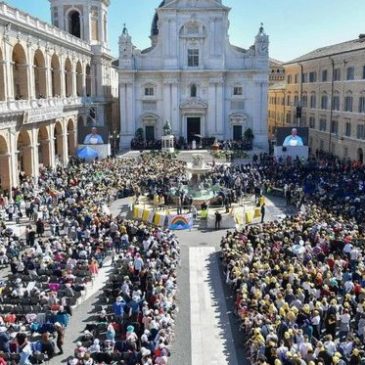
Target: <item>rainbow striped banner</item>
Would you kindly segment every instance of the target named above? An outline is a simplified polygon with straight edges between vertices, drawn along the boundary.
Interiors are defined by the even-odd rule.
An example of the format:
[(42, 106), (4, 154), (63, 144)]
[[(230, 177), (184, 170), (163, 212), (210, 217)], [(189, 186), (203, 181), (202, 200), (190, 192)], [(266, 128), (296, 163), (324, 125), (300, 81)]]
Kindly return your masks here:
[(191, 214), (185, 214), (181, 215), (170, 215), (168, 219), (168, 229), (173, 230), (187, 230), (192, 228), (193, 226), (193, 215)]

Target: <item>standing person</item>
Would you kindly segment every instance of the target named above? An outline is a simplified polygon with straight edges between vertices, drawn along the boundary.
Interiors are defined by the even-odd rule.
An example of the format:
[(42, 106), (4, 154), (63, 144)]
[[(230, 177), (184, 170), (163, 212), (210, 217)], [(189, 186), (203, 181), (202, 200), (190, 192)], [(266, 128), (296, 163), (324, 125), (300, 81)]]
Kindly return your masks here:
[(292, 193), (290, 187), (289, 187), (286, 193), (286, 203), (288, 207), (291, 203)]
[(258, 200), (258, 203), (260, 207), (264, 205), (265, 205), (265, 198), (261, 193)]
[(53, 358), (55, 354), (54, 345), (50, 338), (50, 334), (47, 332), (46, 332), (41, 335), (41, 352), (47, 356), (46, 358), (48, 359), (52, 359)]
[(265, 214), (266, 212), (265, 204), (266, 203), (262, 204), (261, 209), (261, 223), (264, 223)]
[(220, 230), (220, 224), (222, 219), (222, 215), (218, 212), (220, 211), (216, 211), (215, 214), (215, 228), (216, 230)]
[(36, 223), (36, 231), (38, 235), (38, 237), (43, 237), (44, 231), (44, 222), (39, 218)]
[(178, 215), (182, 214), (183, 197), (183, 193), (181, 193), (178, 195), (177, 204), (177, 213)]
[(28, 224), (26, 228), (26, 241), (27, 245), (33, 247), (35, 242), (35, 232), (31, 224)]
[(8, 216), (8, 220), (11, 221), (13, 220), (13, 217), (15, 209), (13, 204), (10, 204), (7, 209)]
[(59, 350), (59, 355), (63, 354), (64, 337), (65, 335), (64, 327), (58, 322), (56, 322), (55, 325), (55, 329), (57, 334), (56, 343), (57, 346)]

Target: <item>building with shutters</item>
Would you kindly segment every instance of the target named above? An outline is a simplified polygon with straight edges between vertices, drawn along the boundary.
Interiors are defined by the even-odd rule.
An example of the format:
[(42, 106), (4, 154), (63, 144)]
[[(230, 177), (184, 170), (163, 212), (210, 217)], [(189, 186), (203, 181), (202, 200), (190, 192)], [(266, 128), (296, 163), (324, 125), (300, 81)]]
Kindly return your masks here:
[(317, 49), (309, 53), (284, 64), (286, 81), (278, 85), (272, 85), (269, 90), (269, 130), (274, 130), (276, 126), (289, 126), (293, 125), (309, 127), (309, 146), (313, 154), (319, 151), (331, 152), (341, 158), (364, 162), (365, 144), (365, 35), (360, 35), (357, 39)]

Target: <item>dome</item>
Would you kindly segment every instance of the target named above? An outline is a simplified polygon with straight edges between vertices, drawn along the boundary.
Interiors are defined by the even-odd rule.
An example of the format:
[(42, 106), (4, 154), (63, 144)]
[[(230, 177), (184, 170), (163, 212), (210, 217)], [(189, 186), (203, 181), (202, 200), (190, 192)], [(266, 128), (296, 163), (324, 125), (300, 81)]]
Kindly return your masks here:
[[(151, 28), (151, 36), (157, 36), (159, 34), (158, 23), (159, 18), (157, 12), (156, 12), (154, 16)], [(164, 6), (165, 4), (165, 0), (163, 0), (159, 6), (158, 8), (160, 8)]]

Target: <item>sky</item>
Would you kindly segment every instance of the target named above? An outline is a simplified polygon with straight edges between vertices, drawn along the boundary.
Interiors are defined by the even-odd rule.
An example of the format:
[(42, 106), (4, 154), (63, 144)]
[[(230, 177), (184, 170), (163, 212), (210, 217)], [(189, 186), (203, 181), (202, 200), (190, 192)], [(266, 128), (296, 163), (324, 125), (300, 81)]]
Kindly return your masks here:
[[(230, 13), (230, 43), (248, 49), (254, 42), (254, 38), (258, 31), (260, 22), (264, 23), (265, 31), (270, 37), (270, 56), (281, 61), (288, 61), (320, 47), (357, 38), (360, 33), (365, 33), (365, 0), (223, 0), (224, 4), (232, 9)], [(109, 41), (113, 56), (118, 57), (118, 40), (125, 22), (134, 43), (138, 48), (143, 49), (150, 46), (150, 31), (154, 10), (162, 0), (111, 0), (109, 15)], [(43, 20), (50, 22), (49, 0), (6, 0), (8, 4), (19, 8)]]

